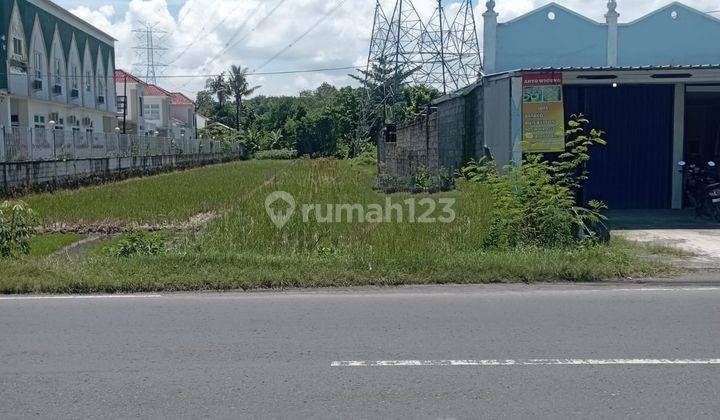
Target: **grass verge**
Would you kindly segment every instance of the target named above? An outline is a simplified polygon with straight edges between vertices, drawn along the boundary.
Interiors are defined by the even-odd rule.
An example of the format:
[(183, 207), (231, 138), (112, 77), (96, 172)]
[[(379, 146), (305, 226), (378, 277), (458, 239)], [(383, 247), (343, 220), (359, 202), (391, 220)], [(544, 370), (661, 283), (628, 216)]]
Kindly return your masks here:
[(29, 258), (34, 259), (40, 259), (51, 255), (87, 237), (84, 235), (72, 233), (67, 233), (65, 234), (51, 234), (35, 236), (30, 241), (30, 248), (31, 250)]

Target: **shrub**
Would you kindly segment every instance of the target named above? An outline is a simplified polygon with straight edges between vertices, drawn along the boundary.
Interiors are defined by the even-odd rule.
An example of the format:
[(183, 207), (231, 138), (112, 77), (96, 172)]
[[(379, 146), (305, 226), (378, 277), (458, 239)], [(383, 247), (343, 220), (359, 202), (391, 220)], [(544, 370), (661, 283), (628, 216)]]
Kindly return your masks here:
[(366, 145), (358, 155), (352, 159), (354, 163), (363, 166), (373, 166), (377, 165), (377, 149), (375, 145), (371, 144)]
[(423, 191), (428, 191), (436, 185), (434, 177), (426, 167), (422, 166), (417, 169), (413, 177), (414, 187)]
[(295, 159), (298, 157), (298, 153), (296, 150), (286, 149), (280, 149), (276, 150), (265, 150), (259, 151), (255, 153), (255, 158), (261, 160), (286, 160)]
[(590, 158), (589, 149), (594, 145), (604, 145), (603, 132), (588, 128), (590, 122), (582, 115), (572, 115), (566, 133), (566, 151), (548, 162), (541, 154), (528, 154), (519, 166), (507, 166), (504, 173), (499, 172), (493, 162), (485, 160), (473, 162), (461, 171), (468, 180), (484, 183), (488, 188), (493, 201), (490, 232), (485, 245), (492, 248), (512, 248), (528, 246), (561, 247), (580, 243), (584, 241), (596, 242), (598, 239), (590, 227), (604, 219), (599, 212), (605, 207), (601, 202), (593, 201), (586, 207), (577, 204), (578, 191), (589, 175), (585, 165)]
[(16, 257), (20, 255), (28, 255), (30, 251), (29, 241), (35, 233), (35, 228), (37, 225), (37, 218), (35, 212), (25, 203), (21, 201), (16, 202), (4, 201), (0, 206), (0, 257), (4, 258), (11, 257)]
[(112, 254), (118, 257), (128, 258), (134, 256), (150, 256), (159, 254), (165, 250), (165, 241), (161, 236), (144, 233), (130, 233), (125, 236), (116, 246), (111, 248)]

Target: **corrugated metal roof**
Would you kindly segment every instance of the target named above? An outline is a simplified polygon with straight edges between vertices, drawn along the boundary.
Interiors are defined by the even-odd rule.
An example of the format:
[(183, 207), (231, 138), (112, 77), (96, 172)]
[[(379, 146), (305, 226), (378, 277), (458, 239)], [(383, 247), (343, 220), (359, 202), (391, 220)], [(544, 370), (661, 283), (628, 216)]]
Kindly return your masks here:
[(605, 71), (659, 71), (682, 70), (711, 70), (720, 69), (720, 64), (704, 64), (700, 65), (659, 65), (637, 66), (595, 67), (537, 67), (517, 69), (486, 75), (483, 77), (490, 77), (519, 72), (546, 72), (550, 71), (555, 72), (586, 71), (592, 71), (596, 72)]
[(481, 85), (481, 80), (472, 83), (460, 89), (446, 94), (432, 101), (431, 104), (436, 105), (458, 97), (464, 96), (473, 91), (477, 86)]
[[(537, 67), (517, 69), (484, 75), (483, 78), (501, 77), (515, 73), (532, 72), (610, 72), (633, 71), (669, 71), (712, 70), (720, 70), (720, 64), (703, 64), (701, 65), (659, 65), (637, 66), (597, 67)], [(436, 105), (458, 97), (464, 96), (471, 92), (478, 86), (482, 84), (482, 80), (480, 80), (460, 89), (448, 93), (432, 101), (431, 104)]]

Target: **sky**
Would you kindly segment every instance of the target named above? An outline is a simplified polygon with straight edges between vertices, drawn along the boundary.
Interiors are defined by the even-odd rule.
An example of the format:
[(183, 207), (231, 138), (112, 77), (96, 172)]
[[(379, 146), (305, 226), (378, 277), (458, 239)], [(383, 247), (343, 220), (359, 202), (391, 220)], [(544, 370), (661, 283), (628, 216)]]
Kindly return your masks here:
[[(135, 65), (142, 62), (133, 48), (138, 42), (134, 29), (142, 27), (140, 22), (146, 22), (165, 32), (161, 45), (167, 49), (158, 61), (170, 64), (163, 71), (164, 76), (182, 76), (193, 75), (197, 77), (163, 77), (158, 79), (158, 84), (168, 90), (181, 91), (194, 98), (197, 92), (204, 88), (206, 75), (218, 74), (235, 63), (248, 68), (253, 73), (262, 73), (358, 66), (366, 64), (375, 0), (56, 0), (58, 4), (116, 38), (116, 67), (132, 71), (138, 70)], [(249, 78), (252, 85), (261, 85), (260, 95), (293, 95), (303, 90), (313, 89), (325, 82), (341, 86), (352, 84), (352, 79), (346, 75), (353, 70), (340, 70), (295, 74), (271, 75), (254, 75)], [(621, 23), (630, 21), (667, 4), (669, 0), (617, 0)], [(550, 2), (545, 0), (495, 0), (500, 22), (509, 20)], [(607, 0), (559, 0), (558, 3), (593, 19), (604, 21)], [(684, 0), (685, 4), (703, 11), (720, 10), (720, 0)], [(429, 16), (437, 4), (436, 0), (412, 0), (421, 15)], [(482, 14), (485, 10), (485, 1), (474, 1), (479, 38), (482, 43)], [(457, 2), (445, 0), (448, 17), (457, 6)], [(388, 10), (392, 9), (393, 0), (382, 0)], [(308, 31), (307, 35), (297, 42), (292, 42)], [(320, 22), (322, 16), (332, 11), (328, 17)]]

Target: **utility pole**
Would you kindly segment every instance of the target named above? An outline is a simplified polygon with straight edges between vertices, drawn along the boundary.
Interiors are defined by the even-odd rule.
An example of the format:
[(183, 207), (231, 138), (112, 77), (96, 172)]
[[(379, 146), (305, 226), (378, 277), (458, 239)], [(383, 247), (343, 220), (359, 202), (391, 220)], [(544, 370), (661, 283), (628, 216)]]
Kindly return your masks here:
[(143, 21), (139, 21), (141, 28), (131, 31), (136, 34), (137, 44), (133, 48), (141, 62), (135, 65), (139, 74), (144, 74), (144, 80), (149, 83), (157, 84), (157, 76), (162, 73), (166, 65), (159, 61), (168, 49), (161, 46), (163, 41), (162, 36), (168, 32), (156, 29), (158, 24), (149, 24)]
[(127, 83), (127, 74), (125, 71), (124, 80), (124, 96), (123, 117), (123, 134), (127, 134), (127, 125), (126, 127), (127, 121), (128, 104)]

